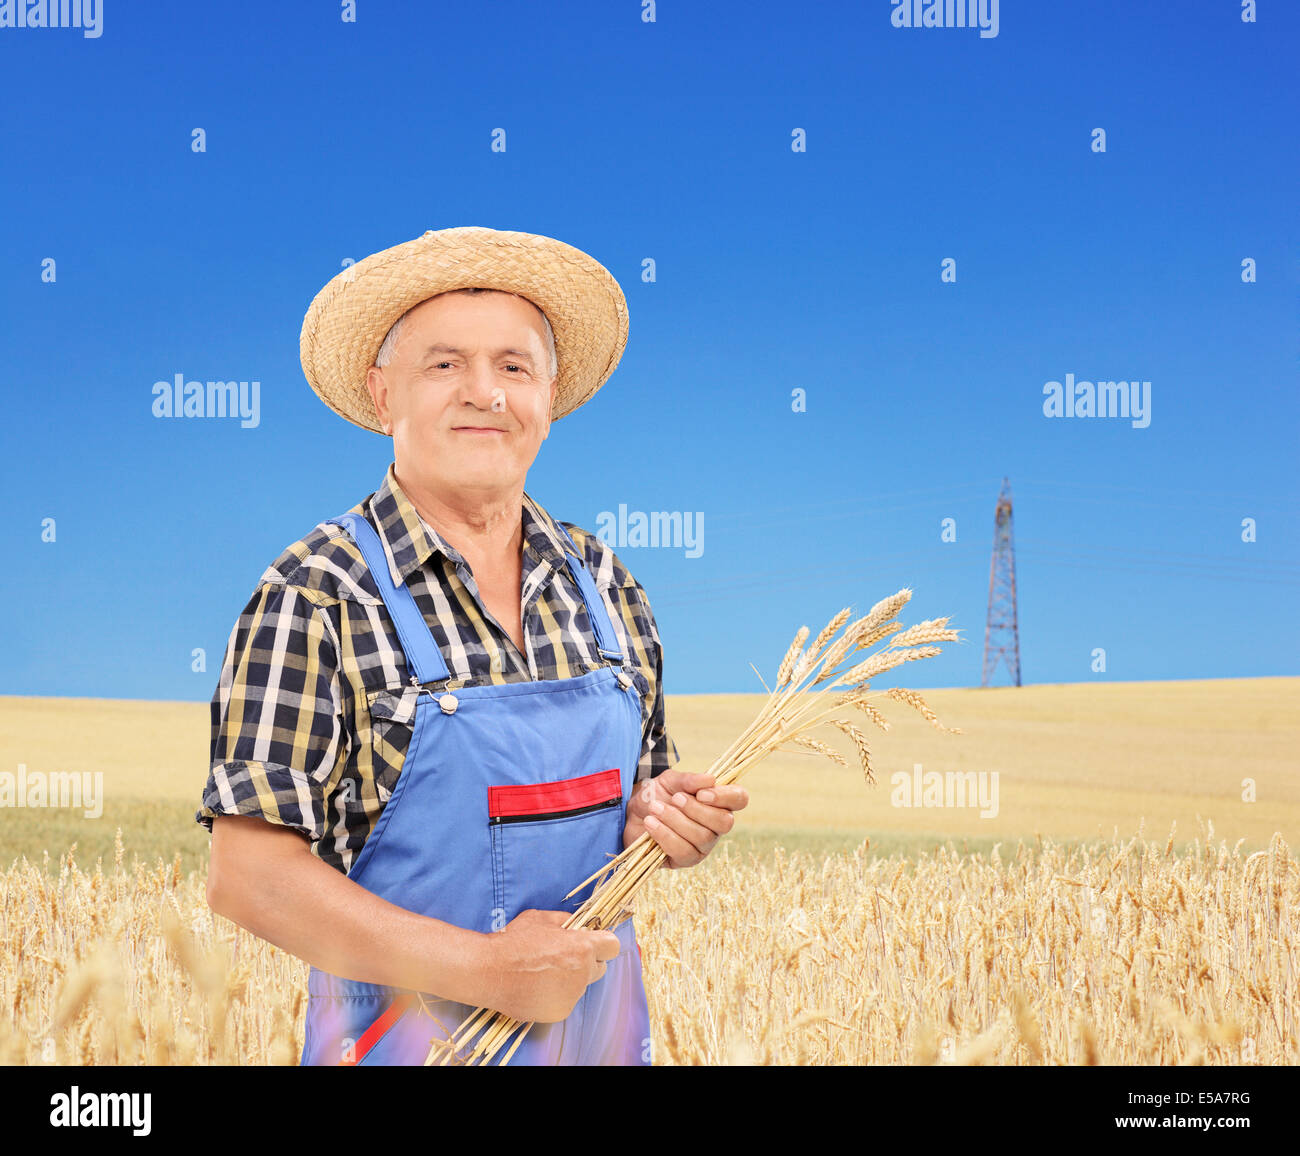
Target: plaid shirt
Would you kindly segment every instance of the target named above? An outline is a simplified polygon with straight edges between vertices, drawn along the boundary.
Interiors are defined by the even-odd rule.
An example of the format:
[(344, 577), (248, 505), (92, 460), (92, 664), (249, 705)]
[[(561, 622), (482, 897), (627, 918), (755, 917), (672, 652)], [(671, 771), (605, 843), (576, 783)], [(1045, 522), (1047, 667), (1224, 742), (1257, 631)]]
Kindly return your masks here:
[[(215, 814), (251, 814), (305, 833), (319, 857), (346, 874), (396, 785), (413, 732), (418, 687), (413, 687), (396, 631), (356, 544), (340, 526), (320, 524), (268, 567), (231, 633), (212, 707), (211, 770), (196, 820), (210, 831)], [(564, 562), (564, 546), (550, 516), (525, 492), (522, 507), (522, 617), (526, 655), (489, 618), (464, 558), (424, 521), (400, 487), (391, 464), (381, 488), (352, 510), (369, 518), (392, 558), (395, 582), (405, 580), (449, 667), (450, 687), (578, 677), (603, 665), (581, 595)], [(604, 600), (642, 700), (643, 744), (636, 779), (657, 775), (680, 758), (665, 726), (661, 645), (647, 596), (613, 552), (594, 535), (565, 522)]]

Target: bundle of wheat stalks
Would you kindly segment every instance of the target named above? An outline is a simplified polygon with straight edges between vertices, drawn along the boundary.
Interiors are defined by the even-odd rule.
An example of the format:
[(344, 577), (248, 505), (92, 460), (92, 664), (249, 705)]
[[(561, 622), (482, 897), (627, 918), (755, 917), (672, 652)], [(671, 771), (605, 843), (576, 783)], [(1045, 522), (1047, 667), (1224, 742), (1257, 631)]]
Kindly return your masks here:
[[(851, 607), (840, 610), (806, 648), (809, 627), (801, 627), (780, 665), (774, 686), (758, 715), (707, 771), (719, 785), (734, 783), (771, 752), (791, 743), (825, 755), (845, 767), (848, 763), (838, 751), (805, 733), (821, 725), (832, 725), (850, 737), (857, 750), (866, 782), (874, 783), (867, 737), (850, 718), (830, 717), (848, 707), (858, 709), (879, 729), (889, 730), (889, 724), (872, 699), (893, 698), (919, 711), (933, 726), (948, 731), (917, 692), (901, 688), (869, 693), (870, 680), (907, 662), (939, 655), (937, 642), (958, 640), (958, 631), (947, 628), (948, 618), (930, 619), (904, 629), (895, 617), (911, 597), (911, 589), (904, 589), (879, 602), (832, 641), (851, 616)], [(597, 878), (604, 880), (563, 926), (610, 930), (632, 914), (628, 901), (667, 857), (650, 835), (644, 832), (616, 858), (570, 890), (570, 896)], [(517, 1031), (518, 1035), (501, 1063), (507, 1063), (532, 1026), (485, 1007), (468, 1016), (449, 1040), (435, 1040), (425, 1064), (457, 1062), (457, 1055), (479, 1034), (464, 1063), (489, 1063)], [(873, 655), (848, 666), (849, 659), (883, 643), (888, 642)]]

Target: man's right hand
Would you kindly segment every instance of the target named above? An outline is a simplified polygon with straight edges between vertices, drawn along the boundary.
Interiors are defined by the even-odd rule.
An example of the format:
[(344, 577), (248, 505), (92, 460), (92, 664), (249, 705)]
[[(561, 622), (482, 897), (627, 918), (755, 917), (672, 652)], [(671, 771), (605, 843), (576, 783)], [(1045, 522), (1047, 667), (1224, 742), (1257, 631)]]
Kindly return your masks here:
[(373, 894), (313, 854), (308, 839), (295, 830), (253, 816), (219, 815), (214, 821), (207, 899), (212, 910), (324, 971), (342, 978), (424, 992), (475, 1007), (492, 1007), (524, 1022), (553, 1022), (567, 1018), (589, 984), (605, 975), (605, 963), (621, 951), (621, 942), (614, 932), (563, 928), (567, 913), (526, 909), (500, 931), (483, 933), (411, 912)]
[(501, 996), (491, 1004), (494, 1009), (522, 1022), (556, 1022), (567, 1018), (590, 984), (605, 976), (607, 961), (617, 957), (623, 946), (615, 932), (562, 927), (570, 913), (527, 908), (500, 930), (487, 934), (487, 981)]

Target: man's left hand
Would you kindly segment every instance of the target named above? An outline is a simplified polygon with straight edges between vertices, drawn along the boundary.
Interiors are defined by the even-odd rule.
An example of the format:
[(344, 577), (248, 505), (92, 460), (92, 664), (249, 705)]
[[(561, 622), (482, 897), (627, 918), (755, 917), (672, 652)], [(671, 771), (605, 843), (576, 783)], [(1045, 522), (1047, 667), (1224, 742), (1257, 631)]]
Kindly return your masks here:
[(690, 867), (702, 861), (712, 849), (719, 837), (733, 829), (734, 813), (748, 804), (748, 793), (738, 785), (715, 785), (714, 776), (670, 770), (637, 784), (627, 809), (627, 821), (624, 831), (624, 847), (628, 846), (644, 832), (648, 833), (667, 855), (665, 866), (672, 868)]

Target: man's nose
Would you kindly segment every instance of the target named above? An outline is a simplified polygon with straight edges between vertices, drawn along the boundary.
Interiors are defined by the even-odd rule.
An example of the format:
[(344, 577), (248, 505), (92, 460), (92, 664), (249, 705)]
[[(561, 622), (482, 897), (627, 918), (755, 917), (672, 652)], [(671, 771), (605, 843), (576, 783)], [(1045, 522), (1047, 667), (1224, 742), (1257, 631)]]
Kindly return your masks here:
[(459, 391), (461, 403), (469, 402), (482, 409), (488, 410), (492, 408), (492, 402), (500, 384), (495, 375), (495, 369), (490, 360), (470, 359), (467, 371), (461, 378)]

